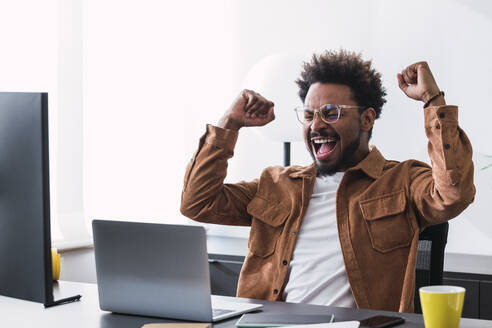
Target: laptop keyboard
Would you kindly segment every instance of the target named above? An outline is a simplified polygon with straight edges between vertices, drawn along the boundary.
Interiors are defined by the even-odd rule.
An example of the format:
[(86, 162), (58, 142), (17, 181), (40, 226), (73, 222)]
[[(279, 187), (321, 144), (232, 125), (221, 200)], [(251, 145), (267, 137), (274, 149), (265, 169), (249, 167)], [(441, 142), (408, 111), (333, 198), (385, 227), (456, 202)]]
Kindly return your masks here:
[(229, 313), (234, 312), (233, 310), (225, 309), (212, 309), (213, 318), (214, 317), (215, 317)]

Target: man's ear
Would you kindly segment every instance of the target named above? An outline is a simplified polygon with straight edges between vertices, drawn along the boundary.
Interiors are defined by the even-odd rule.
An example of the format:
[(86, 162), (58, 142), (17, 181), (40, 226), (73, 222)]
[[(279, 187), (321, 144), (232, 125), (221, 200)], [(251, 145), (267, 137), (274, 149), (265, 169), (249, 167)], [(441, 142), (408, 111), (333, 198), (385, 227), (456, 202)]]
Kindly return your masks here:
[(374, 124), (375, 118), (376, 118), (376, 114), (375, 110), (371, 107), (369, 107), (362, 112), (361, 117), (361, 130), (367, 132), (371, 130)]

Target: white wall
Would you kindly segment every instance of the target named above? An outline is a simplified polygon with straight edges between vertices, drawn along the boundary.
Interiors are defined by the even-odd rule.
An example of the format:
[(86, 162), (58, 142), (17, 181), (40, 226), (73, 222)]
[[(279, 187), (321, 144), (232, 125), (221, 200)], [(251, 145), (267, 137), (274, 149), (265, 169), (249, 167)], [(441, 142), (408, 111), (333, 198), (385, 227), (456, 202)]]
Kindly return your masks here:
[[(67, 119), (67, 113), (83, 106), (84, 156), (75, 148), (80, 147), (81, 116), (69, 119), (52, 149), (63, 148), (66, 157), (52, 163), (52, 168), (64, 177), (52, 185), (61, 187), (52, 196), (55, 202), (59, 199), (65, 216), (84, 208), (87, 220), (96, 217), (162, 219), (182, 219), (178, 211), (179, 192), (169, 193), (166, 188), (172, 185), (179, 190), (186, 161), (192, 154), (207, 123), (216, 123), (241, 88), (247, 71), (263, 57), (280, 52), (314, 52), (341, 47), (362, 52), (365, 58), (372, 58), (376, 68), (382, 72), (389, 96), (381, 118), (377, 121), (372, 141), (387, 157), (400, 160), (415, 158), (428, 161), (421, 105), (406, 98), (397, 87), (395, 75), (402, 68), (418, 60), (428, 60), (449, 103), (460, 105), (460, 124), (469, 135), (475, 150), (477, 196), (474, 204), (451, 225), (448, 248), (449, 252), (492, 255), (492, 225), (488, 216), (492, 209), (492, 169), (480, 171), (489, 161), (480, 154), (492, 154), (489, 125), (492, 114), (488, 109), (492, 88), (489, 78), (492, 68), (490, 60), (492, 5), (487, 1), (413, 1), (269, 0), (214, 0), (203, 2), (189, 0), (176, 3), (149, 0), (132, 2), (81, 0), (45, 2), (42, 7), (35, 0), (2, 3), (1, 37), (3, 44), (0, 85), (3, 90), (48, 90), (52, 93), (50, 108), (57, 108), (57, 90), (66, 86), (72, 96), (61, 95), (59, 101), (64, 104), (64, 114), (51, 115), (52, 121)], [(234, 158), (230, 162), (228, 181), (248, 180), (257, 177), (265, 166), (282, 163), (282, 146), (244, 128), (241, 132)], [(295, 143), (292, 150), (292, 164), (308, 164), (311, 160), (302, 143)], [(57, 30), (58, 26), (69, 27), (71, 18), (74, 35), (82, 39), (57, 50), (60, 40), (70, 41), (70, 32)], [(80, 195), (80, 167), (69, 168), (67, 162), (84, 159), (84, 200)], [(83, 74), (76, 70), (72, 76), (70, 69), (82, 64)], [(69, 18), (75, 7), (84, 14)], [(81, 59), (75, 52), (80, 46), (83, 50)], [(171, 160), (173, 164), (172, 174), (166, 171)], [(236, 234), (246, 236), (248, 229), (244, 229)]]
[[(491, 154), (489, 122), (492, 85), (489, 81), (492, 65), (489, 59), (491, 50), (492, 4), (487, 1), (404, 1), (384, 0), (362, 1), (322, 0), (224, 0), (167, 2), (149, 0), (135, 1), (58, 0), (40, 3), (34, 0), (0, 3), (0, 37), (2, 41), (0, 90), (50, 90), (51, 121), (55, 124), (52, 150), (63, 149), (66, 153), (52, 164), (54, 184), (52, 199), (62, 201), (63, 217), (76, 220), (86, 209), (86, 219), (101, 217), (162, 220), (181, 218), (178, 212), (179, 192), (169, 195), (163, 186), (180, 188), (185, 163), (195, 149), (206, 123), (215, 123), (242, 87), (247, 72), (263, 57), (280, 52), (317, 52), (341, 47), (362, 52), (365, 58), (372, 58), (388, 90), (388, 102), (375, 128), (372, 142), (389, 158), (401, 160), (412, 158), (428, 161), (421, 105), (406, 98), (398, 89), (395, 74), (405, 66), (419, 60), (428, 60), (449, 103), (460, 105), (460, 122), (472, 141), (475, 152), (477, 196), (475, 203), (456, 220), (452, 220), (447, 252), (492, 256), (492, 225), (490, 221), (492, 189), (492, 170), (478, 171), (490, 162), (480, 154)], [(241, 132), (234, 158), (230, 161), (228, 181), (255, 179), (264, 167), (282, 163), (282, 146), (244, 128)], [(295, 143), (292, 150), (292, 164), (308, 164), (311, 160), (302, 143)], [(85, 203), (81, 196), (80, 166), (68, 164), (84, 159)], [(220, 227), (212, 231), (247, 237), (248, 229), (232, 230)], [(80, 131), (84, 128), (84, 158), (80, 149)], [(166, 172), (170, 158), (178, 169), (172, 173)], [(58, 130), (58, 118), (68, 122), (64, 129)], [(64, 113), (57, 115), (58, 101), (63, 105)], [(460, 271), (477, 272), (476, 269), (459, 267)], [(73, 266), (72, 274), (82, 273), (77, 266)], [(58, 88), (66, 90), (57, 98)], [(79, 116), (83, 106), (83, 126)], [(75, 116), (64, 115), (74, 109)], [(187, 61), (187, 66), (176, 65)]]
[[(479, 171), (492, 161), (482, 154), (492, 154), (490, 123), (492, 116), (491, 52), (492, 48), (492, 3), (485, 0), (412, 1), (388, 0), (359, 1), (325, 0), (223, 0), (166, 2), (154, 0), (130, 1), (103, 0), (0, 1), (0, 38), (2, 45), (0, 56), (0, 91), (48, 91), (50, 95), (50, 117), (53, 220), (60, 214), (67, 225), (52, 224), (55, 239), (83, 229), (80, 222), (84, 209), (87, 220), (96, 217), (162, 219), (183, 219), (178, 212), (179, 192), (169, 193), (166, 188), (172, 185), (179, 190), (184, 172), (184, 165), (195, 149), (206, 123), (216, 123), (241, 88), (247, 72), (263, 57), (280, 52), (314, 52), (341, 47), (362, 52), (365, 58), (372, 58), (376, 68), (382, 72), (389, 96), (381, 118), (377, 121), (372, 141), (389, 158), (401, 160), (412, 158), (428, 161), (421, 105), (406, 98), (398, 89), (395, 74), (405, 66), (419, 60), (428, 60), (449, 104), (460, 105), (460, 121), (472, 142), (475, 152), (477, 199), (458, 219), (452, 221), (447, 252), (492, 256), (492, 169)], [(257, 178), (263, 167), (282, 163), (282, 145), (263, 138), (245, 128), (240, 135), (234, 158), (230, 161), (228, 182)], [(295, 143), (292, 150), (292, 164), (308, 164), (311, 160), (302, 143)], [(221, 228), (212, 230), (247, 237), (247, 228), (237, 231)], [(80, 159), (84, 161), (84, 172), (95, 169), (82, 183)], [(165, 171), (171, 159), (177, 169), (171, 173)], [(113, 186), (120, 188), (120, 193), (113, 193)], [(81, 148), (83, 130), (84, 154)]]
[[(301, 52), (343, 48), (362, 52), (365, 58), (372, 58), (375, 66), (383, 75), (383, 81), (388, 91), (387, 102), (380, 118), (375, 125), (372, 142), (390, 159), (404, 160), (414, 158), (428, 162), (421, 104), (406, 98), (397, 87), (396, 74), (408, 65), (421, 60), (428, 61), (439, 85), (446, 93), (447, 103), (460, 105), (460, 124), (467, 133), (474, 147), (474, 160), (476, 167), (475, 182), (477, 186), (476, 201), (458, 219), (451, 221), (447, 252), (492, 255), (492, 169), (480, 171), (488, 162), (481, 154), (492, 154), (490, 125), (492, 113), (488, 108), (492, 102), (492, 84), (489, 77), (492, 72), (492, 62), (489, 57), (492, 50), (492, 3), (485, 1), (337, 1), (313, 0), (309, 1), (261, 0), (239, 1), (238, 22), (239, 56), (232, 85), (239, 90), (248, 70), (260, 59), (270, 54), (289, 51)], [(234, 158), (230, 161), (228, 181), (248, 180), (258, 176), (265, 166), (282, 163), (282, 144), (270, 142), (245, 129), (240, 134)], [(306, 164), (311, 160), (300, 142), (292, 147), (293, 164)]]

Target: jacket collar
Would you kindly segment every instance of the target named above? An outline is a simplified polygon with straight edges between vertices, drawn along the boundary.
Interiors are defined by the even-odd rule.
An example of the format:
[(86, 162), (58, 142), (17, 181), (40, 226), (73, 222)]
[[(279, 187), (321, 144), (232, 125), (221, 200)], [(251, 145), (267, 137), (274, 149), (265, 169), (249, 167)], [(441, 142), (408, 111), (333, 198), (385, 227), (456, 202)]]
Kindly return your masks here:
[(355, 166), (348, 170), (356, 170), (360, 169), (370, 177), (376, 179), (381, 176), (386, 160), (375, 146), (371, 145), (369, 154), (361, 161)]
[(295, 178), (310, 177), (315, 177), (316, 175), (316, 170), (314, 162), (312, 165), (302, 167), (298, 166), (294, 166), (290, 168), (294, 171), (289, 174), (290, 179), (291, 178)]
[[(374, 179), (378, 178), (382, 173), (386, 160), (378, 150), (375, 146), (371, 145), (369, 154), (361, 161), (355, 166), (348, 170), (361, 170), (369, 176)], [(294, 171), (289, 174), (289, 177), (293, 178), (312, 177), (316, 177), (316, 169), (314, 163), (310, 165), (302, 167), (296, 166), (290, 168)]]

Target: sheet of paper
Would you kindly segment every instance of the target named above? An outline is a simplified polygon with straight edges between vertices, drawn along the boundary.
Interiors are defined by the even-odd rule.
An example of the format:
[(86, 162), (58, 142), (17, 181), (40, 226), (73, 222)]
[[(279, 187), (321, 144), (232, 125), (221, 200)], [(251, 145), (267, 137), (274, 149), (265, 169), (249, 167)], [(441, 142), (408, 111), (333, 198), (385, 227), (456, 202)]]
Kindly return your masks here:
[(146, 324), (141, 327), (142, 328), (211, 328), (211, 324), (209, 323), (153, 323), (151, 324)]
[(358, 328), (361, 322), (357, 321), (343, 321), (345, 322), (324, 323), (317, 324), (301, 325), (295, 325), (287, 326), (284, 328)]

